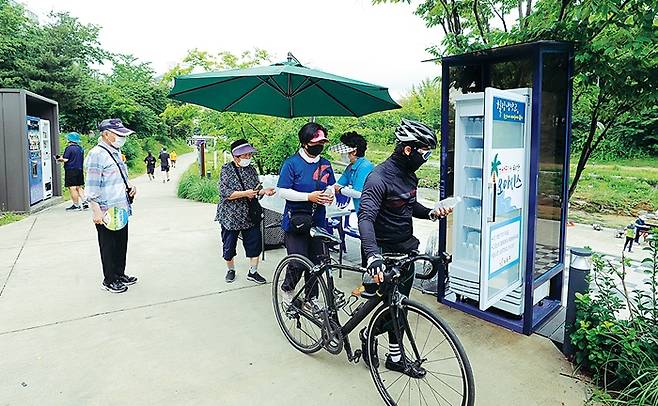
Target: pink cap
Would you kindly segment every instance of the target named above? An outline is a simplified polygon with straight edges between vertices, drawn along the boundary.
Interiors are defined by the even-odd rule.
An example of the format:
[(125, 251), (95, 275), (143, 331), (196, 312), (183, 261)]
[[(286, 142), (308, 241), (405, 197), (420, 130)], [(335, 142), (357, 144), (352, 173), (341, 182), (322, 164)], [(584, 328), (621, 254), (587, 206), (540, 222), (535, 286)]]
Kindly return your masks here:
[(313, 138), (309, 141), (314, 143), (323, 142), (327, 142), (329, 141), (326, 136), (323, 130), (319, 129), (315, 132)]

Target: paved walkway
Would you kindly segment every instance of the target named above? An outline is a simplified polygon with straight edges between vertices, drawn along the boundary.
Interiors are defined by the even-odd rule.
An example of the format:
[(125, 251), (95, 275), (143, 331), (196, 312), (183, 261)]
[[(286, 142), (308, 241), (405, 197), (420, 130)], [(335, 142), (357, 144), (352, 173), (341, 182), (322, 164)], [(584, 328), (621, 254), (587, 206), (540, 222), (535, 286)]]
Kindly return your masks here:
[[(615, 237), (615, 230), (605, 228), (600, 231), (596, 231), (591, 226), (578, 224), (567, 229), (567, 245), (575, 247), (581, 247), (588, 246), (594, 251), (602, 254), (604, 260), (613, 266), (617, 269), (621, 270), (622, 249), (625, 239), (620, 239)], [(626, 280), (629, 290), (640, 289), (648, 290), (649, 288), (646, 283), (649, 281), (649, 264), (643, 264), (642, 260), (648, 257), (650, 253), (644, 249), (648, 244), (641, 239), (639, 246), (635, 243), (632, 252), (624, 252), (623, 254), (630, 264), (626, 268)]]
[[(181, 156), (170, 183), (150, 182), (144, 176), (135, 180), (139, 192), (131, 222), (127, 273), (139, 276), (140, 282), (124, 294), (114, 295), (101, 290), (100, 258), (90, 213), (65, 213), (63, 204), (0, 229), (0, 405), (289, 405), (293, 403), (325, 405), (381, 404), (367, 372), (361, 365), (348, 365), (344, 354), (336, 357), (324, 352), (309, 357), (296, 351), (284, 340), (272, 312), (270, 286), (255, 286), (244, 279), (245, 261), (239, 261), (238, 281), (230, 285), (223, 283), (224, 269), (220, 259), (218, 226), (213, 222), (215, 206), (175, 198), (176, 179), (192, 161), (192, 155)], [(477, 405), (581, 405), (586, 396), (584, 384), (561, 374), (570, 374), (571, 366), (547, 339), (516, 334), (437, 304), (431, 297), (414, 293), (415, 297), (436, 309), (455, 328), (469, 355), (477, 379)], [(262, 273), (269, 278), (283, 251), (269, 251), (267, 260), (261, 267)], [(357, 280), (346, 275), (338, 285), (351, 290)]]

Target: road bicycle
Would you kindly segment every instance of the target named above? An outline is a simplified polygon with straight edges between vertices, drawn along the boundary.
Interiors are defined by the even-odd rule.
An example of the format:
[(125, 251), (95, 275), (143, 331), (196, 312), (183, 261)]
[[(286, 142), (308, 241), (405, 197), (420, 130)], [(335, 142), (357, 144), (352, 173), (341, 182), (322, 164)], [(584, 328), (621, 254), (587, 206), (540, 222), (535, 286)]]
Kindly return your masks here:
[[(470, 364), (462, 345), (447, 323), (426, 306), (408, 298), (399, 291), (399, 286), (408, 278), (431, 279), (441, 270), (445, 271), (450, 260), (446, 254), (438, 257), (409, 254), (384, 254), (386, 268), (375, 295), (367, 300), (359, 297), (354, 293), (348, 297), (334, 285), (334, 273), (346, 271), (363, 274), (367, 269), (333, 262), (328, 250), (341, 243), (338, 238), (317, 227), (311, 230), (311, 238), (322, 241), (323, 252), (317, 266), (307, 258), (296, 254), (286, 256), (278, 265), (273, 277), (272, 298), (276, 318), (287, 340), (299, 351), (309, 354), (324, 349), (335, 356), (346, 350), (348, 361), (356, 363), (364, 356), (361, 349), (352, 350), (348, 335), (371, 313), (365, 336), (367, 352), (365, 359), (376, 388), (386, 405), (450, 405), (473, 406), (475, 398), (475, 385)], [(398, 344), (401, 357), (396, 370), (387, 368), (391, 341)], [(340, 320), (339, 314), (349, 317), (343, 324)], [(415, 273), (418, 267), (424, 272)]]

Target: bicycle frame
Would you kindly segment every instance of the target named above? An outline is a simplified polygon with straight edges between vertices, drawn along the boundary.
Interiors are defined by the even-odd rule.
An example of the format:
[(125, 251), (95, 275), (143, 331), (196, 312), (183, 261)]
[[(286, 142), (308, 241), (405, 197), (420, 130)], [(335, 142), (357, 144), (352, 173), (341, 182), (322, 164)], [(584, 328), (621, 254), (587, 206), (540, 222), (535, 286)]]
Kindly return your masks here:
[[(403, 332), (411, 336), (411, 331), (406, 318), (395, 314), (399, 307), (407, 297), (399, 294), (397, 283), (391, 283), (391, 289), (383, 295), (376, 295), (358, 306), (343, 326), (340, 322), (338, 316), (340, 310), (345, 304), (340, 307), (336, 305), (335, 289), (333, 273), (337, 269), (342, 276), (342, 271), (348, 271), (362, 273), (367, 272), (364, 268), (332, 262), (327, 246), (323, 243), (323, 253), (320, 257), (322, 263), (314, 266), (310, 283), (319, 283), (325, 286), (327, 294), (327, 307), (325, 311), (327, 318), (323, 323), (312, 317), (305, 317), (311, 322), (322, 328), (332, 329), (329, 325), (329, 319), (340, 327), (340, 332), (347, 355), (349, 361), (358, 362), (361, 354), (360, 349), (353, 353), (348, 338), (349, 334), (381, 304), (390, 308), (395, 334), (401, 339)], [(404, 265), (427, 259), (432, 262), (436, 269), (435, 258), (423, 255), (411, 257), (404, 261)], [(415, 342), (411, 345), (415, 353), (419, 357)], [(404, 320), (404, 326), (399, 325), (400, 320)], [(326, 274), (326, 281), (321, 277)], [(434, 276), (430, 275), (428, 279)]]

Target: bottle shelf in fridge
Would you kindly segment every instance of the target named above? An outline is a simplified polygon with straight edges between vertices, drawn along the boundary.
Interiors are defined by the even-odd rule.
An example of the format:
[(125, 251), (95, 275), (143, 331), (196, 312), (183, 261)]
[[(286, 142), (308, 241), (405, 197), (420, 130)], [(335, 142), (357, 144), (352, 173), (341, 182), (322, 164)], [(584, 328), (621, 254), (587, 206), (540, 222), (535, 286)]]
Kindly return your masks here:
[(482, 168), (483, 156), (483, 148), (468, 148), (467, 153), (465, 157), (465, 166), (475, 167)]
[(473, 177), (467, 177), (464, 186), (464, 194), (471, 196), (475, 196), (478, 197), (482, 196), (482, 177), (477, 177), (471, 176)]
[(484, 116), (469, 116), (463, 121), (464, 125), (464, 134), (466, 137), (479, 138), (483, 138), (484, 120)]

